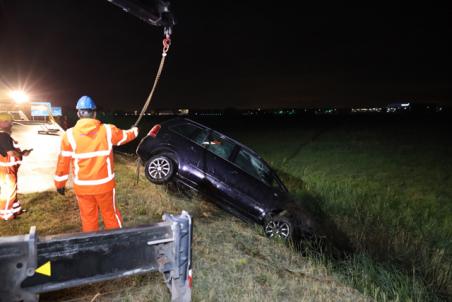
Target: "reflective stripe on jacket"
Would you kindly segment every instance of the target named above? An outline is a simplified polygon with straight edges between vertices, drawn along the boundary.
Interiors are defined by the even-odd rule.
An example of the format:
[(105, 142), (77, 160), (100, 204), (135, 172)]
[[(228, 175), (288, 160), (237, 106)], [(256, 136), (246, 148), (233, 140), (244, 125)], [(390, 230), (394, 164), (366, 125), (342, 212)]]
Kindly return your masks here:
[(118, 146), (126, 143), (136, 138), (138, 134), (137, 128), (133, 128), (129, 130), (122, 130), (113, 125), (103, 124), (98, 120), (85, 118), (79, 120), (75, 126), (67, 130), (62, 138), (61, 149), (58, 160), (55, 176), (55, 184), (58, 189), (64, 187), (69, 176), (69, 172), (71, 161), (74, 185), (74, 190), (77, 195), (89, 195), (105, 193), (111, 190), (115, 187), (114, 175), (113, 152), (113, 146)]
[(0, 155), (0, 167), (6, 167), (21, 166), (19, 165), (23, 162), (20, 159), (13, 156), (10, 156), (4, 157)]
[(19, 167), (22, 162), (22, 157), (20, 156), (17, 157), (8, 155), (4, 156), (0, 155), (0, 173), (9, 174), (13, 174), (17, 173)]

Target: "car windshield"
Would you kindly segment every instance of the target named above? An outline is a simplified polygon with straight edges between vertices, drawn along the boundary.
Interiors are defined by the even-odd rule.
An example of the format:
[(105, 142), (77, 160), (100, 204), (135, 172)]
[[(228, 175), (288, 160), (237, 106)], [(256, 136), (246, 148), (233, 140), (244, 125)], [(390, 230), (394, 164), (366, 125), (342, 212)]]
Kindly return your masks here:
[(250, 174), (268, 185), (276, 188), (280, 188), (280, 184), (275, 178), (270, 168), (263, 162), (258, 158), (246, 150), (242, 148), (238, 153), (235, 162), (237, 165)]

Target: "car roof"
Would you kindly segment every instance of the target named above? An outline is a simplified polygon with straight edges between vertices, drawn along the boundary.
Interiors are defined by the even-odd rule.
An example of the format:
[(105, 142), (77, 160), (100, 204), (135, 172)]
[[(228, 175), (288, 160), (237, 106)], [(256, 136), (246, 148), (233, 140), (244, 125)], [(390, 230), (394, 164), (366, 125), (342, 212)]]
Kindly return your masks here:
[(165, 126), (174, 126), (182, 124), (187, 123), (193, 124), (203, 128), (211, 130), (216, 132), (227, 138), (239, 146), (265, 162), (265, 160), (256, 152), (250, 148), (238, 141), (232, 138), (217, 130), (200, 123), (195, 121), (188, 118), (184, 118), (178, 117), (166, 121), (164, 122)]

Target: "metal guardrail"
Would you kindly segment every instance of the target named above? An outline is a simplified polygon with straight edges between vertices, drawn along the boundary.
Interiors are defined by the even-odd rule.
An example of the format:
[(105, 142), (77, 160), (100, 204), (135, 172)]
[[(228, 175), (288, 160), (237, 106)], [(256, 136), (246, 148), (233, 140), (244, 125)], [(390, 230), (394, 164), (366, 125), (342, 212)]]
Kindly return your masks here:
[(21, 301), (28, 302), (38, 301), (40, 293), (52, 291), (149, 272), (159, 271), (163, 274), (172, 297), (172, 301), (182, 302), (191, 301), (191, 254), (192, 224), (190, 215), (184, 211), (178, 216), (167, 214), (163, 215), (163, 222), (147, 226), (90, 233), (82, 233), (48, 236), (38, 239), (36, 228), (32, 227), (28, 235), (5, 237), (0, 237), (0, 301), (9, 302)]

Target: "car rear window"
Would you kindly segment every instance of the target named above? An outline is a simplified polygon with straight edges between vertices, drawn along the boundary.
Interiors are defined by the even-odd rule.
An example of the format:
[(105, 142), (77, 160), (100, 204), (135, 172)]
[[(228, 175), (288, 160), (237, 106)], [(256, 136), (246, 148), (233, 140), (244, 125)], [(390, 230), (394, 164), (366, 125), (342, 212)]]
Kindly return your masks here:
[(202, 145), (206, 138), (208, 134), (208, 130), (202, 128), (191, 124), (181, 124), (183, 125), (179, 125), (171, 127), (171, 130), (197, 143), (198, 144)]

